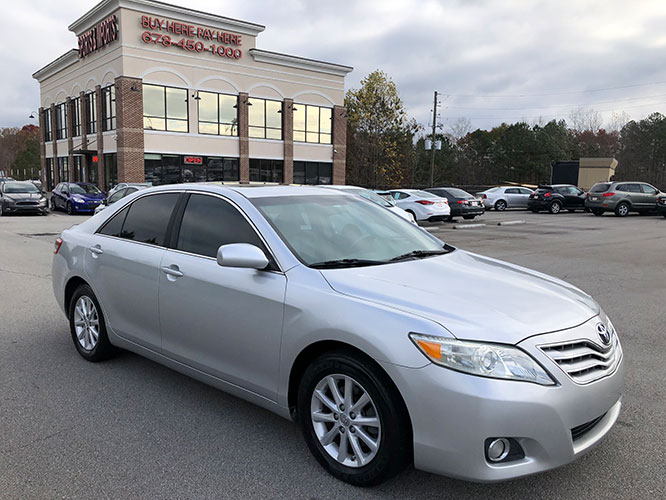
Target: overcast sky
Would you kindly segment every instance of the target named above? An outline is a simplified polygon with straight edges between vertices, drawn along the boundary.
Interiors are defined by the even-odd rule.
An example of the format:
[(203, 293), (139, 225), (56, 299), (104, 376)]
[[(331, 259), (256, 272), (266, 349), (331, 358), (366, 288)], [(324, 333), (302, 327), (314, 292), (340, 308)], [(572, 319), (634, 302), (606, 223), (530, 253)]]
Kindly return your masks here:
[[(410, 115), (425, 126), (431, 122), (433, 90), (439, 91), (445, 99), (438, 113), (445, 131), (457, 117), (470, 117), (473, 128), (489, 128), (504, 121), (568, 118), (571, 109), (581, 106), (595, 108), (608, 121), (613, 111), (624, 111), (637, 120), (654, 111), (666, 112), (666, 2), (657, 0), (551, 1), (523, 0), (415, 1), (406, 0), (320, 1), (292, 0), (257, 1), (247, 0), (179, 0), (172, 3), (265, 25), (267, 29), (257, 37), (259, 48), (354, 66), (354, 71), (346, 78), (347, 89), (357, 87), (361, 79), (374, 69), (382, 69), (394, 79)], [(5, 0), (0, 18), (0, 66), (5, 74), (0, 80), (0, 126), (19, 126), (32, 122), (27, 116), (39, 107), (38, 86), (31, 74), (76, 45), (75, 35), (66, 29), (69, 24), (97, 3), (91, 0)]]

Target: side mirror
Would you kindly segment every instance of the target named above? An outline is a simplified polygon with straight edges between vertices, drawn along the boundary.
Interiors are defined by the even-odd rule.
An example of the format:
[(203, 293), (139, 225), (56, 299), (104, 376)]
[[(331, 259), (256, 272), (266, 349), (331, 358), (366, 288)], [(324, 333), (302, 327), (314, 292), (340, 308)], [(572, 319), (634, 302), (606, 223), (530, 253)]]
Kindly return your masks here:
[(266, 268), (269, 264), (269, 260), (261, 249), (253, 245), (244, 243), (237, 243), (220, 246), (217, 252), (217, 262), (219, 266), (226, 267), (247, 268), (261, 270)]
[(103, 205), (108, 205), (108, 199), (106, 198), (105, 197), (102, 201)]

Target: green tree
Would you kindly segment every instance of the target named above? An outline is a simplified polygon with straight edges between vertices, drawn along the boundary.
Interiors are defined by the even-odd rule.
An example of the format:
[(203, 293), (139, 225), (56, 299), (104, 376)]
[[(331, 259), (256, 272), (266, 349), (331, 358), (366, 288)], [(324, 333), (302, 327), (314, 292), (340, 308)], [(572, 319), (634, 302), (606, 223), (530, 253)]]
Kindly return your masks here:
[(347, 183), (376, 188), (398, 187), (410, 183), (414, 156), (412, 141), (418, 126), (413, 120), (409, 120), (395, 84), (384, 72), (377, 70), (370, 74), (362, 80), (360, 89), (350, 89), (344, 98), (348, 116), (347, 139)]

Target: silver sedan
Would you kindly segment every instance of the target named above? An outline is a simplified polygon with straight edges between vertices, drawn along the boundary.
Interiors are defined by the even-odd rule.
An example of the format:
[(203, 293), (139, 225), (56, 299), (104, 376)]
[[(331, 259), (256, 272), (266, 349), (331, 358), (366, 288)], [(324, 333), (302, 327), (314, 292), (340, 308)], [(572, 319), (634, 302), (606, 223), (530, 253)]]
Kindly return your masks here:
[(74, 346), (85, 360), (101, 361), (120, 348), (130, 350), (298, 422), (314, 458), (334, 476), (361, 487), (380, 483), (412, 463), (419, 469), (475, 481), (502, 481), (565, 465), (588, 451), (610, 431), (620, 413), (623, 372), (622, 349), (612, 322), (588, 294), (558, 279), (449, 246), (420, 228), (354, 196), (325, 189), (283, 186), (255, 187), (188, 184), (145, 189), (122, 199), (101, 213), (63, 232), (56, 241), (52, 272), (54, 296), (69, 319)]

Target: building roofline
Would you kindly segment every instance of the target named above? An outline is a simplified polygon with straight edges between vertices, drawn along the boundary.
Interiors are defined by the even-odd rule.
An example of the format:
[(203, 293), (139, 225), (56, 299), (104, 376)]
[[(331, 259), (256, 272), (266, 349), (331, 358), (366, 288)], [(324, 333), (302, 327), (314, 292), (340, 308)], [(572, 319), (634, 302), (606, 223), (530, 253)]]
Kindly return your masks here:
[(225, 30), (233, 31), (254, 36), (265, 30), (265, 26), (258, 24), (226, 17), (189, 8), (179, 6), (156, 0), (103, 0), (68, 26), (68, 29), (78, 35), (82, 33), (119, 8), (124, 8), (158, 14), (169, 13), (174, 16), (179, 16), (184, 20), (204, 24), (208, 23)]
[(40, 82), (55, 73), (62, 70), (75, 63), (79, 60), (77, 49), (72, 49), (46, 65), (32, 74), (32, 77)]
[(353, 71), (353, 67), (332, 63), (306, 58), (279, 53), (255, 48), (248, 50), (255, 61), (285, 66), (300, 69), (319, 72), (343, 77), (347, 74)]

